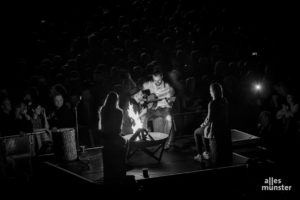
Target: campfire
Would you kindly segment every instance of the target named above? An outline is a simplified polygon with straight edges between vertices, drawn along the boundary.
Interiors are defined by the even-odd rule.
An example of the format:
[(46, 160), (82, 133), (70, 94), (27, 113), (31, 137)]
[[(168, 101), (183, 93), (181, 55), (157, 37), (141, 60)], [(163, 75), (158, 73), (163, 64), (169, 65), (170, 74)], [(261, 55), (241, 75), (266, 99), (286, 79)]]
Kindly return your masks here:
[(132, 119), (133, 123), (132, 127), (133, 133), (133, 135), (130, 140), (133, 141), (140, 141), (153, 140), (153, 138), (149, 135), (147, 130), (144, 128), (141, 120), (139, 116), (139, 113), (134, 111), (133, 106), (132, 104), (129, 104), (128, 109), (128, 116)]
[(138, 112), (134, 112), (133, 105), (131, 104), (129, 104), (128, 111), (128, 116), (132, 119), (133, 123), (132, 128), (134, 134), (138, 129), (144, 128), (143, 127), (143, 125), (140, 119), (139, 114)]

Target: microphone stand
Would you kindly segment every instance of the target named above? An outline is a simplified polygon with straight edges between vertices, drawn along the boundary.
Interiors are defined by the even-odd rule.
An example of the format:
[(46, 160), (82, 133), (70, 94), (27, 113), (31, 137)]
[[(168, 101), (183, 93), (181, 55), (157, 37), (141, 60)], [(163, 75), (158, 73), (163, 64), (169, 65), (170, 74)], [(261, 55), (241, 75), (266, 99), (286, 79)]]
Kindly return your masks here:
[[(81, 150), (79, 147), (80, 147), (79, 144), (79, 132), (78, 117), (78, 110), (77, 108), (79, 104), (81, 101), (81, 97), (82, 99), (81, 95), (79, 98), (80, 98), (78, 102), (76, 104), (74, 108), (75, 110), (75, 121), (76, 125), (75, 130), (76, 128), (75, 132), (76, 142), (76, 150), (78, 154)], [(79, 158), (79, 155), (77, 155), (77, 161), (80, 161), (84, 163), (84, 164), (88, 164), (84, 162)]]
[(79, 139), (78, 134), (79, 130), (78, 125), (78, 113), (77, 108), (80, 101), (79, 100), (76, 104), (74, 110), (75, 108), (75, 121), (76, 125), (75, 130), (76, 143), (76, 147), (77, 153), (80, 149), (79, 148)]

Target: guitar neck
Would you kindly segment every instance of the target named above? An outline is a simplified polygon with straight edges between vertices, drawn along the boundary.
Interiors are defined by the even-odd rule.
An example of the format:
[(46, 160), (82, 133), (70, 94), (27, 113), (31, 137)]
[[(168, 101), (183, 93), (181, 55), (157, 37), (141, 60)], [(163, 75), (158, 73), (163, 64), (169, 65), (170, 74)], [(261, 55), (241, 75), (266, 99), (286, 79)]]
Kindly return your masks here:
[(160, 98), (147, 101), (148, 102), (155, 102), (163, 100), (172, 100), (176, 97), (165, 98), (167, 97), (163, 98)]

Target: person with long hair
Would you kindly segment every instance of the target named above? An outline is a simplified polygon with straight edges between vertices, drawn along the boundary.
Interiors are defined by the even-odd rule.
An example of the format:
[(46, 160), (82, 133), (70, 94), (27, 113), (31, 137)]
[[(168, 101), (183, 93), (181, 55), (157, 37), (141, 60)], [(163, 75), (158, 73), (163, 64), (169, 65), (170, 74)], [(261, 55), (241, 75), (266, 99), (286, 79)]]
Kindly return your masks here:
[(115, 92), (109, 92), (109, 94), (107, 95), (103, 104), (100, 108), (99, 111), (99, 121), (98, 126), (99, 130), (101, 130), (108, 136), (110, 136), (115, 135), (120, 133), (121, 126), (119, 126), (119, 124), (121, 125), (123, 112), (121, 108), (119, 106), (119, 95)]
[(36, 147), (37, 149), (36, 150), (39, 154), (46, 153), (47, 149), (51, 149), (49, 147), (51, 146), (52, 140), (51, 132), (49, 130), (49, 125), (48, 120), (46, 114), (45, 108), (40, 105), (39, 103), (35, 102), (36, 103), (32, 103), (31, 108), (31, 113), (30, 111), (31, 117), (31, 121), (33, 128), (33, 132), (39, 132), (41, 131), (43, 133), (37, 134), (35, 136)]
[(98, 129), (102, 132), (103, 136), (103, 147), (104, 145), (103, 153), (104, 175), (104, 182), (110, 184), (121, 184), (125, 180), (126, 174), (125, 160), (126, 148), (125, 140), (121, 136), (121, 128), (123, 115), (123, 111), (119, 107), (119, 95), (115, 92), (109, 92), (109, 94), (107, 95), (103, 104), (99, 110), (99, 118)]
[[(210, 94), (212, 98), (208, 105), (208, 113), (206, 118), (199, 128), (195, 130), (194, 135), (197, 148), (199, 154), (193, 158), (196, 160), (201, 162), (203, 158), (204, 159), (211, 159), (213, 164), (218, 165), (222, 165), (229, 164), (232, 159), (232, 144), (230, 128), (229, 121), (229, 105), (226, 99), (223, 95), (223, 88), (219, 83), (215, 82), (210, 85)], [(209, 144), (208, 148), (204, 148), (206, 147), (205, 138), (209, 140)], [(209, 153), (207, 152), (209, 147)]]

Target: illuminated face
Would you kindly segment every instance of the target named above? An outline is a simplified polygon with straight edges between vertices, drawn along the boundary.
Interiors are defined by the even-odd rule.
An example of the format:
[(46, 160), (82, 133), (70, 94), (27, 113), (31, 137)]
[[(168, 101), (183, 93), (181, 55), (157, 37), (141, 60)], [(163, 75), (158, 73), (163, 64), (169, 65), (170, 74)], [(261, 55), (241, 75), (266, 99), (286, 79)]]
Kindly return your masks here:
[(54, 103), (55, 107), (59, 109), (60, 108), (63, 106), (64, 100), (62, 96), (60, 95), (58, 95), (54, 97)]
[(153, 80), (156, 86), (160, 86), (162, 84), (163, 80), (163, 76), (160, 74), (158, 75), (152, 75)]
[(137, 92), (137, 93), (133, 95), (133, 98), (138, 102), (140, 102), (143, 98), (143, 96), (142, 91), (141, 91)]

